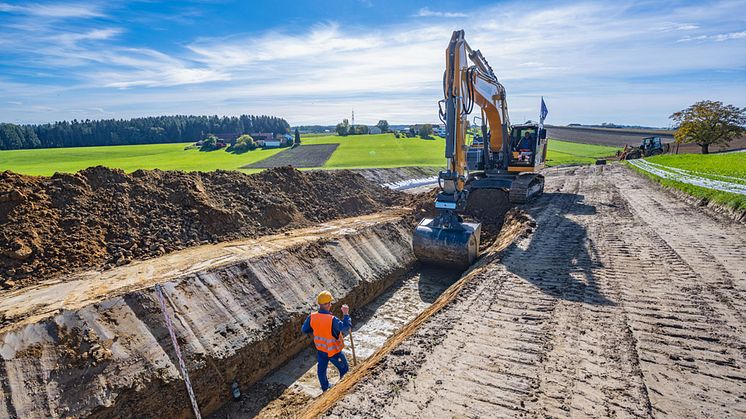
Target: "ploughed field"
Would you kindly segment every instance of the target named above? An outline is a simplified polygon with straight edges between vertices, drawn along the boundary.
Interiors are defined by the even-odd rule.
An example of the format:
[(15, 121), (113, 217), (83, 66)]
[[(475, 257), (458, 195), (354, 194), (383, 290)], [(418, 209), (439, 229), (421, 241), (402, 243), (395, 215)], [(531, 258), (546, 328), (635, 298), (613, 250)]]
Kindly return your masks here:
[(619, 148), (623, 147), (627, 144), (634, 145), (639, 145), (643, 137), (651, 136), (660, 136), (664, 142), (669, 143), (674, 141), (673, 134), (671, 131), (655, 130), (618, 129), (547, 126), (547, 133), (550, 138), (571, 142), (609, 146)]
[(315, 168), (324, 166), (325, 164), (333, 154), (340, 144), (303, 144), (283, 151), (267, 158), (243, 167), (247, 169), (270, 168), (288, 166), (292, 166), (296, 168)]

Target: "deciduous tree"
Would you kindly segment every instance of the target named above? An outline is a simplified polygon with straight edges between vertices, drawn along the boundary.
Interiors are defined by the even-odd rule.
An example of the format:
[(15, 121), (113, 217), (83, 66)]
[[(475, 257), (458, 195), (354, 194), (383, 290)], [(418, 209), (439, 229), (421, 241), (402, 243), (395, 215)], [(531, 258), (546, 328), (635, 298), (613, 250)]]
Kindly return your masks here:
[(421, 138), (425, 139), (430, 138), (433, 133), (433, 129), (431, 124), (424, 124), (420, 126), (419, 130), (419, 134)]
[(703, 154), (708, 154), (710, 145), (727, 145), (734, 139), (738, 138), (746, 133), (744, 126), (746, 122), (746, 108), (741, 108), (731, 105), (724, 105), (719, 101), (704, 100), (696, 103), (681, 111), (673, 113), (670, 117), (676, 124), (676, 131), (674, 135), (677, 142), (694, 143), (700, 146)]
[(343, 119), (342, 123), (337, 124), (335, 130), (339, 136), (344, 136), (348, 135), (350, 126), (349, 123), (348, 119)]

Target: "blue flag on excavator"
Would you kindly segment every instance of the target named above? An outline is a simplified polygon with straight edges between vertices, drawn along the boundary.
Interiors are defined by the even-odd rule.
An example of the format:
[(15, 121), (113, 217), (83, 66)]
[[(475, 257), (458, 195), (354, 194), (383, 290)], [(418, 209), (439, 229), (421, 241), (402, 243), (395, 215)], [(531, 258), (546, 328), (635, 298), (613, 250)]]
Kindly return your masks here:
[(540, 121), (542, 124), (548, 113), (548, 110), (544, 101), (543, 97), (542, 95), (541, 102), (540, 117)]

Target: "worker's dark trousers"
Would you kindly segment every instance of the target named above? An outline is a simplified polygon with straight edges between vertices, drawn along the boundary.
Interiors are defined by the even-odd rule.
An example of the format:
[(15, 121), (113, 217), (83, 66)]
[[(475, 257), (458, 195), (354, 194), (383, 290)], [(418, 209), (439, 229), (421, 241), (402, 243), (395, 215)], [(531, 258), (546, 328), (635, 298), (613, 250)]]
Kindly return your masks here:
[(325, 352), (317, 351), (318, 366), (317, 364), (318, 376), (322, 391), (326, 391), (329, 387), (329, 382), (327, 376), (327, 371), (329, 360), (338, 370), (341, 378), (346, 374), (349, 369), (348, 363), (344, 354), (341, 352), (329, 358)]

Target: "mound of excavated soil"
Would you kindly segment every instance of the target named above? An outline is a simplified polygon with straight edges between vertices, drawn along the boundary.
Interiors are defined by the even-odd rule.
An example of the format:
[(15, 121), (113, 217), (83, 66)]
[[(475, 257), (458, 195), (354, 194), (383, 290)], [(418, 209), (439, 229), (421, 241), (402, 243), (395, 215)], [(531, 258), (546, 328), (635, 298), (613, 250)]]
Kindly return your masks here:
[(51, 177), (35, 177), (6, 172), (0, 174), (0, 288), (14, 288), (28, 285), (59, 274), (128, 263), (132, 260), (152, 257), (197, 244), (270, 234), (287, 227), (298, 227), (342, 217), (376, 212), (387, 206), (402, 204), (409, 198), (371, 182), (357, 174), (346, 171), (304, 173), (288, 167), (268, 170), (253, 176), (231, 171), (183, 173), (174, 171), (142, 170), (130, 174), (98, 166), (72, 174), (56, 174)]

